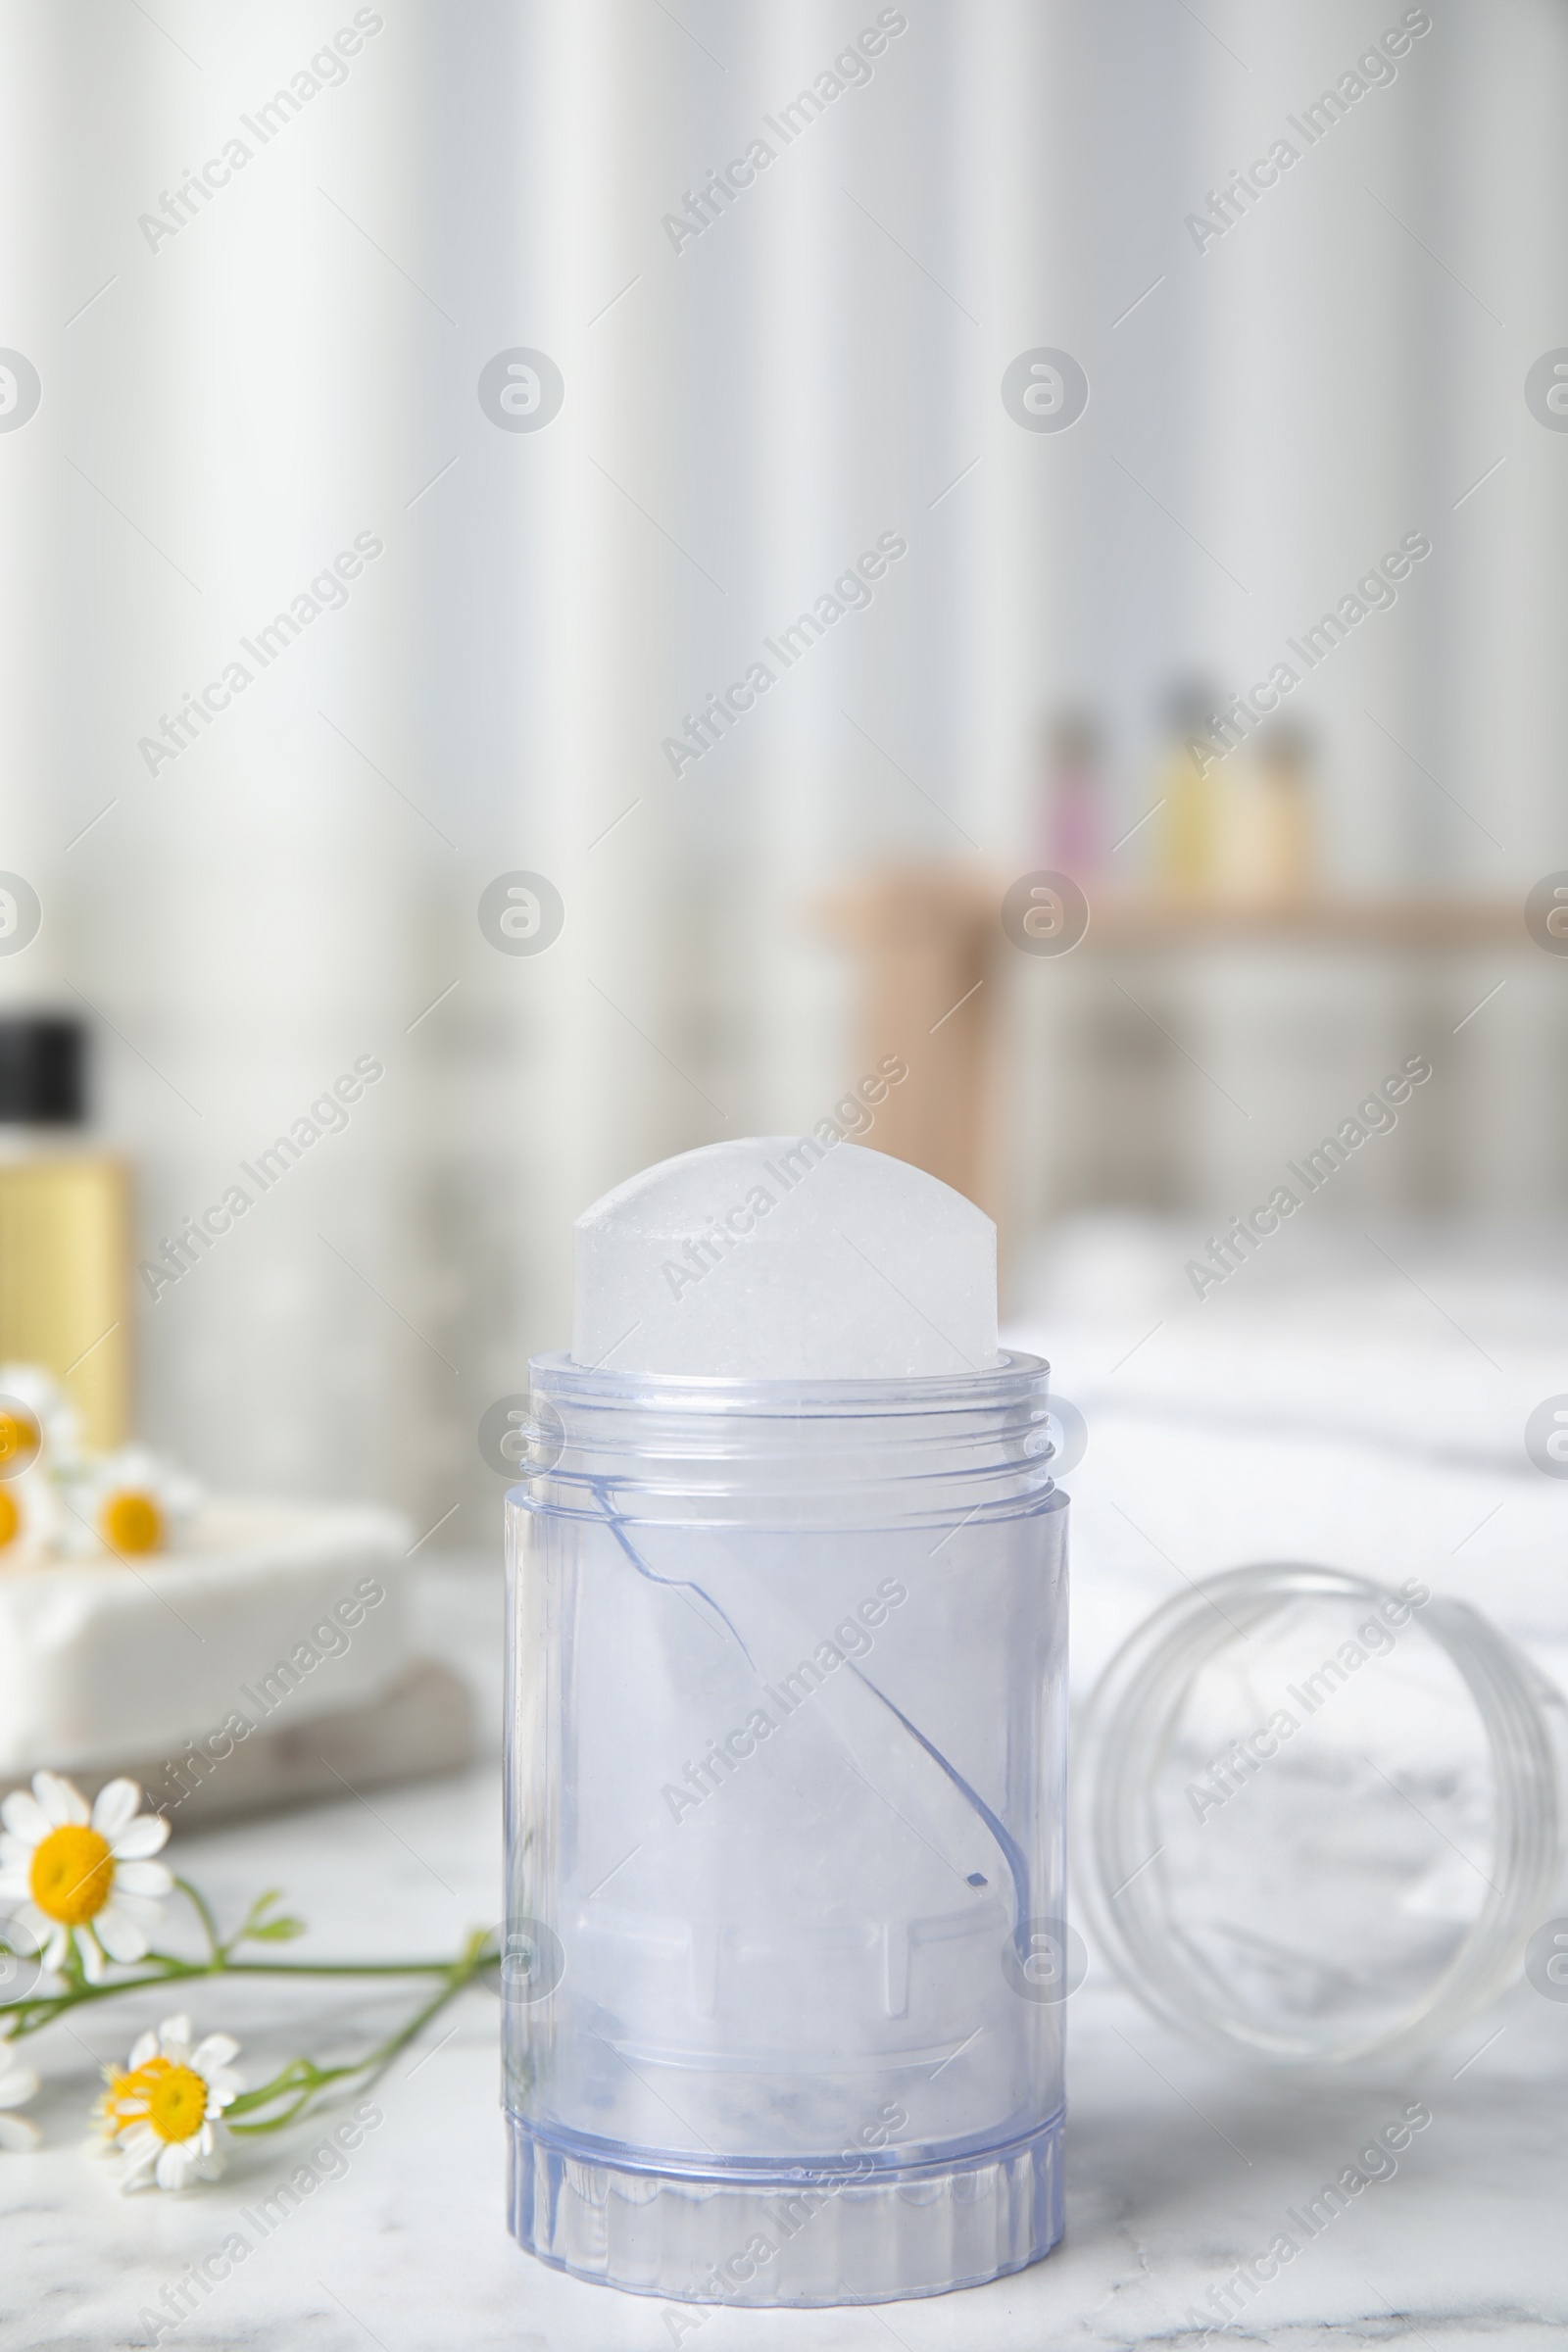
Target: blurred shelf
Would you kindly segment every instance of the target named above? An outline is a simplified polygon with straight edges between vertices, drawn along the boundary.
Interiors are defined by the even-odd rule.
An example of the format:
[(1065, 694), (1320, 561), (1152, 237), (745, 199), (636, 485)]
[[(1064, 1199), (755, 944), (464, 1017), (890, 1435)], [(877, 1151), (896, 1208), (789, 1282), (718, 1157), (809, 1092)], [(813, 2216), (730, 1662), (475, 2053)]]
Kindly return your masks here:
[[(1522, 898), (1441, 891), (1377, 895), (1321, 891), (1266, 899), (1170, 890), (1122, 890), (1087, 883), (1091, 921), (1081, 949), (1100, 952), (1209, 948), (1237, 944), (1285, 947), (1368, 948), (1420, 953), (1530, 946)], [(865, 951), (995, 935), (999, 909), (1014, 876), (980, 866), (921, 866), (896, 864), (838, 888), (817, 902), (814, 911), (823, 930)]]
[(1316, 895), (1270, 902), (1168, 893), (1100, 895), (1090, 886), (1091, 922), (1082, 946), (1085, 951), (1127, 951), (1231, 945), (1366, 947), (1428, 953), (1490, 947), (1523, 948), (1531, 944), (1520, 900), (1448, 893), (1416, 894), (1394, 897)]

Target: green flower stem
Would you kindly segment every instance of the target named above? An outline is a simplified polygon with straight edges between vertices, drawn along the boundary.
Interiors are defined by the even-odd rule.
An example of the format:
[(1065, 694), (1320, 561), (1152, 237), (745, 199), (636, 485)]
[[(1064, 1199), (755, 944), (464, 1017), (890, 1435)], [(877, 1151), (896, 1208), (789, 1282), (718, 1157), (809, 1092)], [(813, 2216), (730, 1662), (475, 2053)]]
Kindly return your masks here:
[(191, 1884), (175, 1875), (173, 1884), (187, 1898), (198, 1914), (207, 1937), (212, 1955), (217, 1959), (223, 1950), (213, 1915), (205, 1899)]
[[(75, 2007), (145, 1989), (237, 1974), (320, 1978), (392, 1978), (410, 1976), (448, 1976), (461, 1962), (429, 1960), (401, 1963), (300, 1963), (220, 1960), (191, 1963), (152, 1954), (161, 1963), (157, 1969), (104, 1984), (80, 1985), (60, 1994), (37, 1996), (0, 2005), (0, 2038), (11, 2017), (19, 2021), (9, 2029), (11, 2038), (18, 2039), (40, 2029)], [(493, 1952), (466, 1972), (464, 1982), (499, 1957)]]
[[(206, 1900), (192, 1885), (177, 1877), (174, 1883), (195, 1910), (208, 1945), (207, 1957), (194, 1961), (152, 1950), (134, 1972), (106, 1983), (89, 1984), (74, 1941), (58, 1973), (65, 1989), (0, 2003), (0, 2044), (20, 2039), (59, 2020), (74, 2008), (129, 1993), (243, 1974), (279, 1978), (373, 1980), (429, 1976), (440, 1982), (406, 2023), (359, 2061), (323, 2068), (306, 2056), (289, 2061), (271, 2081), (234, 2098), (226, 2112), (232, 2130), (249, 2134), (277, 2131), (311, 2111), (321, 2094), (351, 2081), (367, 2088), (438, 2013), (484, 1971), (499, 1966), (501, 1956), (484, 1931), (472, 1932), (454, 1959), (364, 1962), (260, 1961), (233, 1957), (243, 1943), (287, 1941), (305, 1932), (303, 1922), (274, 1910), (281, 1896), (273, 1889), (256, 1898), (236, 1932), (225, 1940)], [(0, 1950), (13, 1950), (0, 1931)]]
[[(270, 2082), (235, 2098), (224, 2117), (232, 2130), (249, 2135), (277, 2130), (303, 2116), (318, 2092), (348, 2079), (359, 2078), (361, 2087), (368, 2087), (391, 2062), (470, 1981), (499, 1956), (489, 1950), (486, 1934), (472, 1935), (461, 1955), (442, 1969), (446, 1981), (438, 1991), (402, 2027), (358, 2063), (323, 2069), (308, 2059), (294, 2060)], [(247, 2123), (237, 2119), (276, 2103), (281, 2098), (288, 2102), (277, 2115)]]
[[(236, 1933), (224, 1941), (207, 1900), (188, 1882), (174, 1880), (200, 1920), (209, 1955), (196, 1962), (154, 1950), (136, 1971), (107, 1983), (88, 1984), (74, 1945), (60, 1971), (65, 1989), (0, 2004), (0, 2039), (18, 2040), (61, 2019), (73, 2009), (124, 1994), (241, 1974), (280, 1978), (388, 1980), (433, 1976), (440, 1983), (405, 2025), (357, 2062), (324, 2069), (304, 2056), (289, 2062), (271, 2082), (240, 2096), (230, 2105), (229, 2116), (255, 2115), (258, 2120), (233, 2126), (250, 2133), (275, 2130), (306, 2112), (320, 2093), (352, 2079), (368, 2085), (462, 1989), (501, 1958), (484, 1932), (471, 1933), (456, 1958), (375, 1962), (279, 1961), (235, 1958), (236, 1947), (245, 1942), (286, 1940), (303, 1932), (302, 1922), (274, 1913), (275, 1891), (257, 1898)], [(273, 2116), (260, 2111), (278, 2106)]]

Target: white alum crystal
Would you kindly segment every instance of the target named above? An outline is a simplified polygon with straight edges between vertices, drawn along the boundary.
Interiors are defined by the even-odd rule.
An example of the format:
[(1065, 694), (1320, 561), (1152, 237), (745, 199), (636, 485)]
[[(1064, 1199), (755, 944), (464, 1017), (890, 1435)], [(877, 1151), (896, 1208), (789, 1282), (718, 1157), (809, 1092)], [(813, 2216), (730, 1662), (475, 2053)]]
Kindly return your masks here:
[(579, 1363), (634, 1373), (801, 1380), (951, 1377), (997, 1364), (996, 1227), (973, 1203), (925, 1172), (874, 1150), (808, 1137), (773, 1137), (717, 1143), (657, 1164), (612, 1191), (575, 1221), (573, 1357)]

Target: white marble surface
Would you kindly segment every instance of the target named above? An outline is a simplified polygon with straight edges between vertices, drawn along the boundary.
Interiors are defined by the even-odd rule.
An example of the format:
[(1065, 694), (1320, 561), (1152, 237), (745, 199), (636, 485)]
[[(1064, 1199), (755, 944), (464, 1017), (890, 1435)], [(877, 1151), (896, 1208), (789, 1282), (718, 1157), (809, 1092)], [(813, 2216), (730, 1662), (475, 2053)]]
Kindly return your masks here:
[[(1559, 2341), (1568, 2326), (1568, 2011), (1520, 1986), (1498, 2012), (1415, 2068), (1309, 2095), (1208, 2061), (1152, 2021), (1119, 1987), (1092, 1977), (1072, 2005), (1067, 2238), (1052, 2258), (1018, 2278), (927, 2303), (815, 2314), (706, 2313), (697, 2331), (705, 2352), (906, 2345), (914, 2352), (1022, 2352), (1183, 2340), (1188, 2310), (1236, 2261), (1262, 2251), (1284, 2221), (1412, 2097), (1426, 2100), (1434, 2117), (1388, 2180), (1373, 2184), (1250, 2303), (1243, 2326), (1250, 2340), (1289, 2347), (1384, 2343), (1407, 2335), (1447, 2351)], [(383, 2126), (178, 2328), (175, 2344), (287, 2352), (428, 2352), (436, 2346), (655, 2352), (676, 2341), (662, 2306), (563, 2278), (516, 2252), (505, 2230), (495, 2000), (473, 1991), (382, 2082)], [(298, 2160), (295, 2140), (253, 2144), (217, 2186), (183, 2198), (122, 2197), (77, 2145), (98, 2064), (130, 2038), (122, 2004), (116, 2023), (90, 2009), (32, 2044), (48, 2082), (36, 2109), (50, 2142), (38, 2158), (0, 2158), (0, 2344), (11, 2347), (127, 2347), (145, 2340), (136, 2316)], [(497, 1911), (500, 1808), (497, 1771), (488, 1764), (460, 1778), (183, 1841), (178, 1862), (226, 1907), (278, 1881), (313, 1923), (310, 1952), (440, 1951)], [(354, 2006), (353, 1994), (287, 1999), (250, 1984), (205, 1991), (192, 2005), (201, 2024), (233, 2026), (256, 2057), (321, 2042)], [(452, 1570), (441, 1610), (455, 1653), (493, 1658), (494, 1582)]]
[[(261, 2352), (426, 2352), (450, 2344), (470, 2352), (653, 2352), (695, 2339), (706, 2352), (904, 2346), (917, 2352), (1027, 2352), (1198, 2341), (1187, 2313), (1414, 2098), (1431, 2108), (1432, 2126), (1246, 2306), (1236, 2336), (1290, 2352), (1408, 2340), (1448, 2352), (1561, 2343), (1568, 2324), (1568, 2011), (1519, 1984), (1495, 2011), (1415, 2065), (1308, 2091), (1200, 2055), (1093, 1971), (1071, 2008), (1066, 2240), (1021, 2278), (929, 2302), (814, 2314), (711, 2312), (677, 2333), (671, 2308), (558, 2277), (515, 2251), (504, 2227), (497, 2002), (474, 1990), (382, 2082), (383, 2126), (178, 2328), (174, 2344)], [(1096, 1394), (1091, 1451), (1075, 1478), (1075, 1633), (1081, 1669), (1181, 1578), (1261, 1553), (1303, 1552), (1388, 1572), (1420, 1566), (1484, 1602), (1543, 1647), (1568, 1621), (1558, 1568), (1568, 1487), (1522, 1477), (1512, 1462), (1522, 1404), (1559, 1384), (1540, 1330), (1515, 1333), (1446, 1292), (1503, 1368), (1449, 1462), (1443, 1459), (1452, 1383), (1472, 1377), (1464, 1339), (1322, 1309), (1340, 1376), (1273, 1428), (1239, 1433), (1213, 1308), (1133, 1360), (1140, 1379), (1114, 1391), (1114, 1356), (1139, 1336), (1149, 1298), (1130, 1289), (1096, 1318), (1054, 1301), (1064, 1386)], [(294, 2142), (253, 2145), (219, 2185), (189, 2197), (122, 2199), (78, 2145), (99, 2060), (125, 2050), (131, 2021), (89, 2010), (31, 2044), (48, 2082), (37, 2109), (50, 2143), (38, 2158), (0, 2158), (0, 2346), (107, 2348), (145, 2342), (136, 2316), (298, 2160)], [(310, 1952), (441, 1951), (499, 1909), (500, 1776), (490, 1761), (466, 1775), (178, 1842), (177, 1862), (230, 1911), (259, 1886), (280, 1883), (313, 1925)], [(192, 2003), (200, 2025), (232, 2027), (256, 2063), (320, 2044), (356, 2006), (353, 1993), (285, 2000), (251, 1984), (207, 1992)], [(448, 1563), (426, 1578), (425, 1610), (442, 1647), (475, 1674), (497, 1734), (499, 1571)], [(1233, 1325), (1255, 1413), (1269, 1411), (1272, 1313)], [(1172, 1444), (1156, 1427), (1160, 1396), (1176, 1395), (1191, 1416), (1205, 1394), (1213, 1425)], [(1411, 1431), (1396, 1428), (1401, 1394), (1388, 1356), (1365, 1356), (1378, 1335), (1407, 1367)], [(1446, 1400), (1439, 1437), (1423, 1447), (1433, 1398)], [(1465, 1533), (1500, 1498), (1494, 1522), (1472, 1542)]]

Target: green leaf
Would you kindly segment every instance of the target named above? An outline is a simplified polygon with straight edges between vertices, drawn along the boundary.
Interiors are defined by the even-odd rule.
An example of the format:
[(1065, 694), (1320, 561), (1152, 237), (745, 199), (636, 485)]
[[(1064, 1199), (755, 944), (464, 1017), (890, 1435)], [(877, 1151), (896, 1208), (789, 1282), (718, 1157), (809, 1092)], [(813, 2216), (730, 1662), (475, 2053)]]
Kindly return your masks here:
[(234, 1945), (253, 1940), (280, 1941), (292, 1939), (307, 1933), (306, 1922), (290, 1915), (273, 1918), (267, 1917), (271, 1907), (282, 1900), (282, 1889), (270, 1887), (253, 1902), (240, 1929), (232, 1940)]

